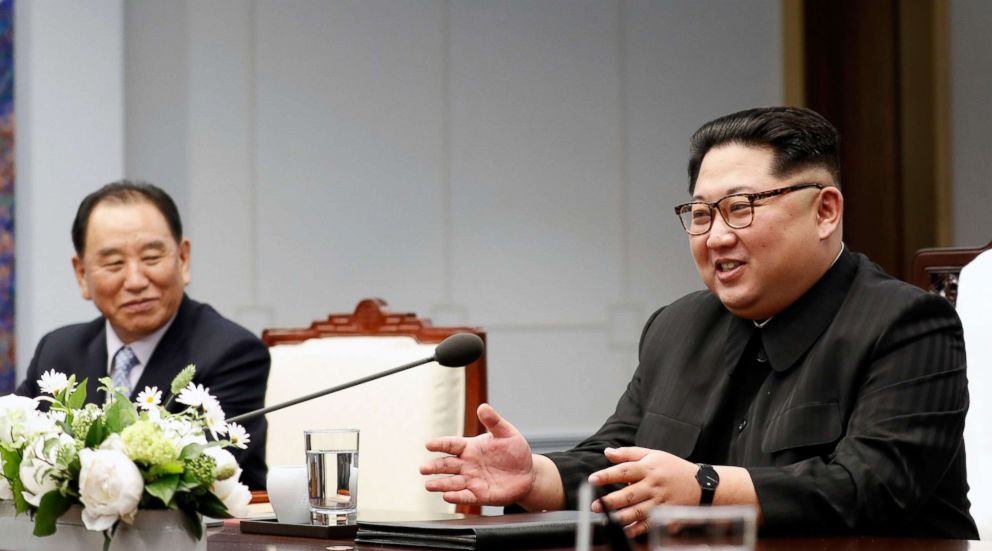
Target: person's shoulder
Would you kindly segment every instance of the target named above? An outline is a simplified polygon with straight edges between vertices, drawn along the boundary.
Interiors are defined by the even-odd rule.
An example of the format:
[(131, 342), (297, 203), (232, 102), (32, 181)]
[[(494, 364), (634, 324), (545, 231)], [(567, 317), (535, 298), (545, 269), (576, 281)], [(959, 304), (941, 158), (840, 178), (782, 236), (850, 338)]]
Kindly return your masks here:
[(849, 309), (858, 310), (870, 309), (873, 318), (881, 323), (891, 322), (904, 317), (945, 317), (958, 319), (953, 306), (944, 298), (889, 275), (879, 266), (862, 254), (855, 253), (858, 261), (857, 272), (846, 302)]
[(655, 311), (649, 319), (649, 325), (655, 321), (683, 323), (686, 317), (694, 317), (704, 316), (708, 313), (717, 314), (727, 312), (714, 294), (707, 290), (701, 290), (689, 293), (662, 307)]
[(191, 334), (206, 338), (228, 340), (261, 342), (257, 336), (246, 328), (222, 315), (210, 305), (204, 302), (199, 302), (188, 297), (185, 297), (175, 322), (188, 326)]
[(95, 338), (102, 334), (105, 328), (105, 320), (102, 316), (87, 322), (66, 325), (53, 330), (43, 336), (40, 342), (62, 349), (68, 348), (72, 349), (87, 345)]

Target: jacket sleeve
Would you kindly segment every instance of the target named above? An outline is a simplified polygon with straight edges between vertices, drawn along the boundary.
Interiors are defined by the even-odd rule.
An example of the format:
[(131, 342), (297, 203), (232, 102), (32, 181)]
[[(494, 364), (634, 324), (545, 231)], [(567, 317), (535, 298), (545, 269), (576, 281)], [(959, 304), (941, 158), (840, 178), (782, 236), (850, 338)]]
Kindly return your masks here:
[[(592, 473), (612, 465), (604, 455), (604, 448), (630, 446), (634, 444), (637, 431), (643, 417), (642, 386), (642, 375), (643, 363), (640, 364), (620, 399), (614, 412), (598, 431), (569, 451), (546, 454), (555, 464), (560, 474), (566, 499), (566, 509), (577, 509), (577, 492), (580, 485)], [(640, 339), (639, 350), (643, 353), (645, 338), (650, 327), (662, 310), (658, 309), (649, 319), (644, 328)], [(607, 491), (614, 490), (608, 487)]]
[[(270, 367), (270, 357), (267, 347), (252, 335), (246, 333), (244, 338), (238, 339), (225, 350), (216, 363), (205, 375), (201, 383), (208, 388), (221, 404), (228, 418), (264, 407), (265, 396)], [(263, 415), (243, 423), (250, 436), (250, 441), (246, 450), (230, 449), (243, 470), (241, 480), (253, 490), (264, 489), (266, 473), (265, 452), (267, 424)]]
[(749, 470), (764, 517), (766, 532), (826, 533), (855, 530), (900, 530), (906, 534), (906, 520), (914, 518), (926, 501), (932, 497), (939, 482), (963, 453), (962, 434), (968, 402), (964, 348), (961, 325), (950, 304), (938, 297), (920, 294), (903, 310), (870, 349), (857, 397), (843, 436), (829, 455), (814, 457), (782, 467), (754, 467)]

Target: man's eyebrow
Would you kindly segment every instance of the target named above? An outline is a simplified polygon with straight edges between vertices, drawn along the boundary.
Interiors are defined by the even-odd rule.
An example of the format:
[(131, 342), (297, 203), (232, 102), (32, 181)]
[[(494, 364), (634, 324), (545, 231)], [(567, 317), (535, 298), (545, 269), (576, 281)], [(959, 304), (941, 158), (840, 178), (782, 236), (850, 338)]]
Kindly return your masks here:
[(121, 249), (114, 247), (106, 247), (100, 249), (96, 252), (97, 256), (102, 258), (118, 254), (122, 254)]
[(154, 240), (147, 243), (142, 246), (142, 250), (154, 249), (159, 250), (167, 250), (168, 248), (165, 242), (161, 240)]
[[(754, 191), (750, 186), (734, 186), (726, 191), (726, 193), (720, 198), (730, 195)], [(706, 199), (701, 196), (697, 194), (691, 198), (695, 201), (706, 201)]]

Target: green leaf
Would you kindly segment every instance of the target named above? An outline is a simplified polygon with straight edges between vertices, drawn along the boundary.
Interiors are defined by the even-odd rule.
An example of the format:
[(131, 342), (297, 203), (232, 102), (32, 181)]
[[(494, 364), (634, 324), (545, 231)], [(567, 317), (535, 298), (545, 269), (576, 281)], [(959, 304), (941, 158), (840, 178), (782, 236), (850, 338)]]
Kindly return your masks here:
[(137, 408), (120, 393), (114, 393), (114, 399), (105, 416), (106, 429), (111, 433), (119, 433), (126, 427), (134, 423), (138, 418)]
[(56, 523), (59, 517), (68, 510), (72, 503), (70, 499), (64, 496), (56, 489), (45, 494), (42, 498), (35, 516), (35, 527), (33, 533), (37, 537), (52, 535), (56, 530)]
[(204, 515), (215, 518), (233, 518), (222, 501), (209, 491), (198, 497), (197, 510)]
[(181, 461), (169, 461), (169, 462), (157, 464), (151, 467), (149, 474), (153, 476), (172, 475), (179, 475), (183, 473), (184, 469), (184, 463)]
[(92, 423), (85, 438), (85, 447), (90, 448), (95, 448), (106, 438), (107, 432), (102, 419), (98, 417)]
[(201, 539), (203, 535), (202, 530), (202, 525), (200, 516), (196, 511), (194, 503), (187, 503), (179, 507), (183, 513), (183, 517), (186, 525), (189, 530), (197, 540)]
[(201, 455), (203, 451), (207, 446), (202, 444), (195, 443), (191, 443), (183, 448), (180, 454), (180, 459), (185, 460), (193, 459)]
[(27, 512), (29, 509), (29, 505), (23, 497), (23, 484), (18, 474), (21, 461), (21, 455), (17, 452), (0, 448), (0, 456), (2, 456), (4, 464), (3, 471), (4, 476), (8, 479), (15, 502), (15, 509), (18, 514)]
[(80, 409), (85, 403), (87, 395), (86, 384), (87, 386), (87, 379), (84, 379), (75, 390), (68, 399), (67, 404), (70, 409)]
[(174, 496), (179, 483), (179, 475), (175, 474), (162, 477), (145, 485), (145, 491), (157, 498), (166, 506), (168, 507)]

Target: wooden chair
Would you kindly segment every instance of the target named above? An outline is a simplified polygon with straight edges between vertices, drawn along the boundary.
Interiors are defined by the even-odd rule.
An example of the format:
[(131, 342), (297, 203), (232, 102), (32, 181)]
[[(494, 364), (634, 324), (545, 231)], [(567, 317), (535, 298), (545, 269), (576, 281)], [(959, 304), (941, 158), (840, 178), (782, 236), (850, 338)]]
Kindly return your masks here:
[[(473, 436), (485, 432), (475, 413), (478, 406), (486, 400), (486, 355), (462, 369), (442, 367), (434, 362), (266, 415), (269, 423), (266, 458), (269, 465), (304, 463), (303, 433), (304, 429), (337, 428), (360, 428), (360, 442), (358, 507), (381, 510), (479, 513), (480, 508), (447, 504), (439, 494), (424, 491), (424, 477), (419, 474), (419, 465), (432, 455), (423, 448), (430, 437), (457, 435)], [(351, 314), (333, 314), (302, 329), (265, 329), (261, 338), (270, 348), (272, 363), (266, 399), (266, 406), (336, 385), (432, 355), (435, 345), (456, 332), (472, 332), (485, 339), (484, 330), (471, 327), (438, 327), (412, 313), (390, 313), (382, 299), (364, 299)]]
[(962, 268), (981, 253), (992, 248), (992, 241), (983, 247), (971, 248), (960, 247), (952, 248), (933, 248), (921, 249), (914, 257), (912, 265), (910, 282), (928, 291), (946, 297), (952, 304), (956, 304), (959, 279)]
[(992, 435), (984, 424), (992, 414), (992, 303), (992, 251), (992, 242), (984, 247), (970, 248), (926, 249), (919, 252), (913, 260), (913, 283), (947, 298), (957, 309), (963, 328), (968, 370), (968, 386), (970, 406), (964, 432), (971, 506), (971, 513), (978, 527), (982, 539), (992, 538), (992, 474), (984, 463), (985, 459), (992, 451)]

